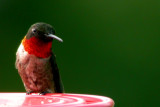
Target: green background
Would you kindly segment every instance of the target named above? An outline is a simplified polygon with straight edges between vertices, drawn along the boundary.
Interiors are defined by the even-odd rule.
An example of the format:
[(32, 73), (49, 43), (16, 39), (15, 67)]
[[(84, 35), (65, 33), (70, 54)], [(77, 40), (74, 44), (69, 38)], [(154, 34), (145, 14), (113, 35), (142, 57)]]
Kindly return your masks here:
[(23, 85), (15, 67), (15, 55), (18, 47), (22, 39), (31, 25), (36, 22), (45, 22), (54, 26), (59, 37), (63, 38), (64, 42), (60, 44), (58, 41), (54, 41), (53, 46), (53, 50), (57, 57), (57, 61), (65, 88), (66, 93), (77, 93), (101, 95), (111, 97), (115, 102), (115, 107), (156, 107), (160, 106), (159, 100), (160, 90), (159, 80), (160, 72), (160, 17), (160, 1), (150, 0), (141, 1), (143, 0), (45, 0), (0, 0), (0, 54), (1, 58), (0, 67), (0, 92), (25, 92)]

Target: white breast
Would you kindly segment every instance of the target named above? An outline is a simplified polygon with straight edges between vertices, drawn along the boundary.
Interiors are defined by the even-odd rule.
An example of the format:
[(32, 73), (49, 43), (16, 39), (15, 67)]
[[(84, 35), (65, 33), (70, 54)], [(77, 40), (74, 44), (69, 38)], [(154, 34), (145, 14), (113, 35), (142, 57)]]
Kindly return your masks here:
[(16, 54), (19, 58), (19, 60), (24, 60), (25, 57), (26, 59), (26, 57), (28, 54), (29, 53), (24, 50), (24, 46), (21, 44), (23, 43), (21, 43), (18, 49)]

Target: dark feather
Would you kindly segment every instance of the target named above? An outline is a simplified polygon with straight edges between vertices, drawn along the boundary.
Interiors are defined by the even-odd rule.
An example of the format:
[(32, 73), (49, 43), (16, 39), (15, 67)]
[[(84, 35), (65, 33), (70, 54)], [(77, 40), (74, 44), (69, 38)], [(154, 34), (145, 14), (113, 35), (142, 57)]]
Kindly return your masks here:
[(55, 92), (58, 93), (63, 93), (64, 91), (63, 85), (62, 82), (59, 71), (58, 67), (56, 63), (56, 59), (53, 53), (50, 59), (51, 64), (52, 68), (53, 77), (53, 81), (55, 86)]

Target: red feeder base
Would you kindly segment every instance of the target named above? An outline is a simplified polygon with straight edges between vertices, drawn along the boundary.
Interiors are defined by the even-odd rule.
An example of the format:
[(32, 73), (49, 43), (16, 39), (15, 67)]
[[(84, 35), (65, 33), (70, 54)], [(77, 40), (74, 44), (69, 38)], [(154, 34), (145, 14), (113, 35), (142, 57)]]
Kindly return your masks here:
[(0, 107), (35, 107), (113, 107), (114, 105), (114, 101), (111, 99), (107, 97), (94, 95), (76, 94), (71, 94), (63, 93), (65, 94), (53, 93), (49, 93), (45, 95), (39, 95), (35, 93), (36, 94), (27, 95), (24, 93), (0, 93)]

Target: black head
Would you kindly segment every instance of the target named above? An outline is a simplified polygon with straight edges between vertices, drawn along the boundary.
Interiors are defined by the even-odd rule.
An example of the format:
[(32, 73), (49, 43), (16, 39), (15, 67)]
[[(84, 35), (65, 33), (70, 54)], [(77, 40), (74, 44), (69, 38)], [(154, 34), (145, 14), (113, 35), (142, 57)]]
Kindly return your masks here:
[(29, 39), (33, 37), (39, 38), (41, 40), (45, 42), (48, 42), (54, 40), (52, 39), (56, 39), (62, 42), (63, 40), (60, 38), (56, 36), (55, 37), (55, 32), (54, 28), (50, 25), (45, 23), (36, 23), (32, 25), (29, 29), (27, 33), (26, 38)]

